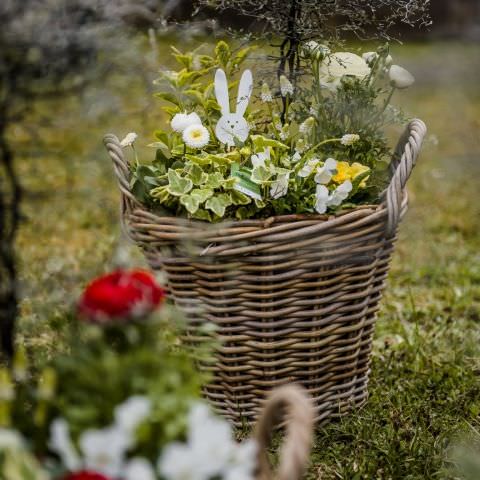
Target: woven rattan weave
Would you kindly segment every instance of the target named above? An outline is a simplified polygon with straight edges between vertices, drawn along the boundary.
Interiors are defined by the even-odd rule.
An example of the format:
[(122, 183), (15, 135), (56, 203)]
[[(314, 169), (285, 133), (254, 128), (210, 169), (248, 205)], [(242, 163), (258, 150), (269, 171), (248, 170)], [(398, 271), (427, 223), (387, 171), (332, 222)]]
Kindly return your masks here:
[[(122, 195), (122, 219), (126, 232), (142, 249), (151, 267), (166, 272), (171, 297), (192, 321), (193, 325), (207, 321), (217, 324), (216, 334), (221, 342), (213, 366), (213, 379), (203, 392), (220, 412), (237, 424), (254, 421), (267, 393), (275, 386), (291, 382), (303, 385), (316, 402), (316, 421), (339, 416), (366, 401), (372, 336), (378, 306), (387, 273), (398, 223), (407, 209), (406, 184), (417, 158), (426, 129), (419, 119), (409, 124), (396, 149), (391, 164), (392, 178), (378, 205), (361, 206), (337, 216), (319, 215), (309, 216), (289, 215), (260, 220), (248, 220), (211, 224), (152, 213), (139, 203), (130, 191), (130, 170), (117, 138), (112, 135), (105, 136), (105, 144), (112, 159)], [(190, 341), (201, 341), (192, 334)]]

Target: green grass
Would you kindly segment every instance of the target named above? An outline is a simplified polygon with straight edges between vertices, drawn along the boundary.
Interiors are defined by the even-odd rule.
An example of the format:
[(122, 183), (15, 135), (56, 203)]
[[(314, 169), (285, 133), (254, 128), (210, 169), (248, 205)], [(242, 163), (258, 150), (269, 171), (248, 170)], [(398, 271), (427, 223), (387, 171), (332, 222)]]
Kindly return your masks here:
[[(334, 479), (418, 479), (455, 478), (445, 467), (447, 446), (472, 425), (477, 425), (480, 412), (480, 312), (480, 205), (478, 192), (480, 184), (480, 93), (478, 89), (479, 61), (475, 46), (442, 43), (394, 48), (394, 60), (410, 69), (418, 78), (417, 85), (397, 96), (407, 111), (423, 119), (429, 127), (429, 136), (409, 187), (411, 208), (402, 225), (388, 285), (378, 320), (371, 377), (369, 402), (362, 410), (318, 431), (312, 456), (309, 478)], [(119, 256), (132, 255), (131, 262), (138, 263), (143, 260), (134, 247), (127, 247), (119, 239), (118, 204), (119, 196), (111, 166), (101, 144), (102, 135), (109, 130), (121, 135), (133, 130), (146, 137), (162, 119), (157, 101), (152, 99), (144, 77), (118, 78), (86, 95), (39, 111), (48, 121), (32, 116), (26, 128), (12, 131), (20, 157), (18, 167), (28, 193), (24, 205), (25, 220), (18, 239), (22, 295), (20, 336), (40, 356), (47, 356), (60, 345), (64, 312), (69, 309), (86, 281), (94, 275), (109, 269)], [(38, 139), (33, 142), (27, 134), (28, 128), (35, 130)], [(140, 148), (140, 156), (152, 154), (145, 148)], [(145, 68), (155, 72), (151, 61), (145, 63)]]

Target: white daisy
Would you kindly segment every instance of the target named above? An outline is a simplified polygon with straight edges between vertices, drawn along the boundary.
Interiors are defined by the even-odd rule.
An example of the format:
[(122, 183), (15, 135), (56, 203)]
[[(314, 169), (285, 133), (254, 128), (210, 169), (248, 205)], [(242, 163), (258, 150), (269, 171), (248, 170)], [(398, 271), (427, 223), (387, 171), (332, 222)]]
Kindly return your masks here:
[(209, 131), (203, 125), (199, 124), (194, 124), (187, 127), (183, 132), (182, 138), (186, 145), (191, 148), (201, 149), (207, 145), (210, 139)]
[(180, 113), (175, 115), (172, 119), (170, 123), (173, 130), (179, 133), (183, 133), (186, 128), (192, 125), (201, 125), (201, 120), (199, 116), (194, 112), (189, 114), (185, 113)]

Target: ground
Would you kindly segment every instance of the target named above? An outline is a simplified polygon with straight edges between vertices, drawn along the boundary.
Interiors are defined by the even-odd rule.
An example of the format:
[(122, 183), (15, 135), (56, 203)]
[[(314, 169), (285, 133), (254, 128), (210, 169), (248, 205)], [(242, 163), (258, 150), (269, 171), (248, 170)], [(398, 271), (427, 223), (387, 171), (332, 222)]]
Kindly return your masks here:
[[(335, 479), (408, 479), (453, 478), (445, 461), (449, 445), (470, 430), (480, 428), (480, 332), (479, 328), (480, 280), (480, 103), (478, 46), (445, 42), (393, 47), (395, 61), (411, 70), (419, 80), (410, 90), (396, 93), (396, 99), (410, 115), (424, 119), (430, 132), (409, 186), (411, 209), (403, 222), (377, 327), (371, 377), (369, 401), (364, 409), (317, 432), (308, 478)], [(103, 133), (112, 131), (120, 135), (136, 130), (148, 144), (149, 134), (162, 120), (157, 100), (151, 98), (150, 82), (156, 67), (151, 60), (144, 65), (152, 72), (143, 76), (132, 70), (128, 79), (118, 77), (76, 99), (40, 108), (25, 127), (12, 131), (19, 159), (18, 166), (25, 189), (24, 220), (17, 242), (21, 272), (21, 337), (41, 359), (61, 345), (61, 328), (67, 311), (88, 279), (130, 256), (130, 263), (142, 263), (139, 253), (119, 239), (119, 196), (111, 165), (101, 143)], [(146, 147), (139, 148), (140, 156), (152, 154)], [(26, 132), (35, 132), (34, 143)]]

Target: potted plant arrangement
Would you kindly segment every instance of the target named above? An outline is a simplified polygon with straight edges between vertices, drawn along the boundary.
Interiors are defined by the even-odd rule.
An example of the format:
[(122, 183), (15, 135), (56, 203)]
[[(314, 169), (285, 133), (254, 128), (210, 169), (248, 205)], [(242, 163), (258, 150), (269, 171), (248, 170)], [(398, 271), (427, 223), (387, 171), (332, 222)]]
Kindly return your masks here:
[[(132, 132), (122, 141), (108, 134), (104, 141), (113, 161), (122, 194), (123, 223), (129, 236), (141, 246), (152, 268), (166, 271), (170, 294), (179, 308), (190, 318), (192, 327), (208, 321), (218, 326), (214, 334), (221, 343), (214, 364), (204, 366), (213, 376), (203, 391), (217, 409), (238, 425), (255, 419), (265, 396), (272, 387), (293, 381), (306, 387), (316, 401), (317, 421), (337, 417), (366, 400), (372, 332), (397, 228), (407, 206), (406, 183), (417, 158), (426, 129), (421, 120), (411, 120), (392, 155), (384, 131), (389, 124), (405, 121), (401, 112), (390, 104), (395, 92), (411, 86), (415, 79), (406, 69), (394, 63), (387, 42), (374, 51), (356, 53), (334, 48), (334, 41), (322, 42), (306, 38), (305, 30), (295, 29), (288, 23), (276, 74), (267, 75), (264, 66), (269, 57), (253, 44), (237, 48), (221, 40), (214, 47), (185, 52), (173, 47), (172, 53), (180, 68), (162, 72), (156, 83), (170, 121), (167, 129), (155, 131), (155, 160), (143, 163), (125, 151), (137, 138)], [(192, 333), (187, 339), (194, 343), (201, 341)], [(293, 12), (298, 22), (302, 14)]]
[(0, 477), (5, 480), (223, 480), (270, 478), (271, 472), (266, 453), (271, 431), (283, 409), (290, 413), (287, 437), (279, 473), (293, 479), (299, 478), (308, 460), (314, 410), (304, 392), (292, 386), (277, 391), (271, 397), (254, 438), (238, 443), (228, 422), (216, 417), (199, 397), (200, 385), (205, 378), (195, 370), (193, 358), (207, 355), (207, 349), (179, 347), (176, 340), (180, 325), (175, 311), (163, 304), (165, 292), (147, 272), (136, 270), (118, 270), (94, 280), (86, 289), (79, 303), (79, 320), (73, 323), (66, 339), (66, 352), (55, 356), (39, 369), (29, 365), (24, 350), (18, 348), (11, 368), (0, 368)]

